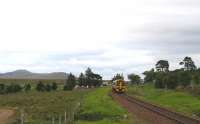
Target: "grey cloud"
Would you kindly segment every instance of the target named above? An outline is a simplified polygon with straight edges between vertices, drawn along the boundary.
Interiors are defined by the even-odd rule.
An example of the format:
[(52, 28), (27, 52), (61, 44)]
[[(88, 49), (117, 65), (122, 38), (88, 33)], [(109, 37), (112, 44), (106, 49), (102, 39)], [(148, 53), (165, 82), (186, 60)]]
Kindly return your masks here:
[[(200, 23), (196, 20), (194, 19), (194, 15), (192, 19), (187, 19), (187, 17), (188, 16), (184, 16), (186, 19), (180, 21), (179, 19), (175, 18), (169, 19), (173, 21), (166, 23), (164, 22), (168, 22), (162, 19), (161, 21), (155, 21), (150, 25), (146, 25), (143, 27), (131, 31), (132, 36), (131, 40), (125, 41), (119, 43), (118, 46), (123, 46), (124, 48), (135, 49), (144, 49), (148, 50), (152, 53), (175, 54), (198, 54), (200, 51)], [(138, 35), (139, 33), (140, 37), (134, 37)]]
[(98, 56), (102, 55), (104, 52), (103, 50), (95, 50), (97, 51), (93, 50), (95, 51), (79, 51), (71, 53), (60, 53), (52, 54), (48, 55), (46, 59), (53, 60), (69, 60), (73, 58), (80, 59), (78, 60), (82, 59), (80, 60), (92, 58)]

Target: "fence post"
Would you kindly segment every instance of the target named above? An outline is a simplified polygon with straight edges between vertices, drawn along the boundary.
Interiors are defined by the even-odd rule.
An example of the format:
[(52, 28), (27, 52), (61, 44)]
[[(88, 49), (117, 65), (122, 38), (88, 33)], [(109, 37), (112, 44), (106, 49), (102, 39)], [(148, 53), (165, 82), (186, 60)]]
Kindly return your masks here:
[(24, 124), (24, 112), (22, 108), (21, 113), (20, 117), (21, 116), (20, 118), (21, 120), (21, 124)]
[(67, 124), (67, 114), (65, 110), (64, 119), (64, 124)]
[(61, 116), (59, 114), (59, 124), (61, 124)]
[(55, 124), (55, 120), (53, 116), (52, 119), (52, 124)]

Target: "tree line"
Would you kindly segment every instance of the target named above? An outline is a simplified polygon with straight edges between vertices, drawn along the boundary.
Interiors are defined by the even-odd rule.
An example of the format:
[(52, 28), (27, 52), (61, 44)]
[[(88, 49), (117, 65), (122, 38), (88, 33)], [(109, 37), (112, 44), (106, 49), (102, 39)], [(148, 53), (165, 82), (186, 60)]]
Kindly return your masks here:
[[(32, 85), (30, 84), (24, 84), (24, 85), (12, 83), (10, 84), (2, 84), (4, 83), (0, 84), (0, 94), (2, 94), (15, 93), (24, 91), (25, 92), (30, 92), (28, 91), (32, 90)], [(48, 92), (57, 90), (57, 85), (54, 81), (52, 84), (45, 84), (41, 82), (43, 81), (38, 81), (40, 82), (36, 85), (35, 90), (38, 91), (45, 92), (43, 91), (48, 91)]]
[[(95, 73), (89, 68), (87, 68), (84, 74), (82, 73), (80, 74), (78, 78), (77, 78), (71, 73), (69, 74), (67, 80), (66, 78), (66, 82), (63, 87), (63, 90), (73, 90), (76, 85), (79, 85), (81, 87), (97, 87), (101, 86), (103, 81), (102, 80), (102, 76), (99, 76), (101, 75)], [(56, 83), (52, 84), (52, 88), (48, 83), (46, 86), (41, 82), (37, 85), (36, 90), (39, 91), (47, 91), (56, 90), (57, 88)]]
[[(86, 73), (81, 73), (78, 78), (74, 76), (71, 72), (68, 76), (64, 84), (63, 89), (64, 90), (70, 90), (74, 89), (75, 86), (78, 85), (82, 87), (97, 87), (101, 86), (103, 81), (102, 80), (102, 76), (93, 72), (90, 68), (86, 68), (88, 69), (84, 72)], [(15, 93), (24, 91), (27, 92), (33, 89), (31, 84), (19, 85), (21, 84), (19, 84), (12, 83), (7, 85), (5, 84), (0, 84), (0, 94), (2, 94)], [(51, 83), (44, 83), (41, 81), (39, 81), (36, 85), (35, 90), (41, 92), (45, 92), (56, 91), (58, 88), (58, 86), (56, 82)]]
[[(177, 64), (182, 65), (182, 68), (171, 71), (169, 69), (170, 65), (168, 61), (166, 60), (159, 60), (155, 65), (155, 70), (154, 68), (148, 71), (146, 71), (143, 73), (145, 77), (144, 78), (144, 83), (154, 83), (155, 88), (161, 88), (174, 89), (178, 87), (183, 87), (181, 88), (190, 87), (194, 87), (200, 85), (200, 68), (197, 68), (194, 61), (193, 62), (192, 58), (187, 56), (182, 61)], [(143, 81), (139, 75), (132, 73), (127, 76), (130, 82), (128, 83), (133, 84), (139, 84)], [(124, 78), (123, 74), (117, 74), (112, 78), (112, 82), (114, 80), (120, 79), (124, 79)]]
[(31, 85), (29, 84), (25, 84), (24, 86), (20, 86), (22, 85), (12, 83), (12, 84), (7, 85), (5, 84), (0, 84), (0, 94), (16, 93), (18, 92), (25, 91), (26, 92), (30, 90), (31, 89)]
[(194, 61), (193, 62), (192, 58), (187, 56), (179, 64), (183, 66), (182, 68), (171, 71), (169, 69), (170, 65), (168, 61), (166, 60), (160, 60), (156, 63), (155, 68), (156, 69), (151, 69), (150, 71), (146, 71), (143, 73), (145, 76), (144, 81), (145, 83), (154, 82), (155, 87), (157, 88), (161, 88), (174, 89), (178, 87), (192, 87), (196, 86), (200, 84), (200, 68), (197, 68)]
[(64, 86), (64, 90), (72, 90), (77, 84), (80, 87), (97, 87), (101, 86), (103, 82), (102, 80), (102, 76), (93, 72), (91, 68), (87, 68), (85, 72), (86, 73), (81, 73), (77, 79), (72, 73), (70, 73), (66, 82)]

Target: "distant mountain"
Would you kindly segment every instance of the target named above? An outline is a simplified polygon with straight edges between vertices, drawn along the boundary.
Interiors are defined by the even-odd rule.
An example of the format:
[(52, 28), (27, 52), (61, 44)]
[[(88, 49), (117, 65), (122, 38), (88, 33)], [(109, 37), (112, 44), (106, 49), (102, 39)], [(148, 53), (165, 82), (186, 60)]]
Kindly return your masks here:
[(17, 70), (12, 72), (2, 73), (0, 74), (0, 78), (7, 79), (67, 79), (65, 78), (69, 75), (63, 72), (44, 73), (33, 73), (29, 71), (25, 70)]

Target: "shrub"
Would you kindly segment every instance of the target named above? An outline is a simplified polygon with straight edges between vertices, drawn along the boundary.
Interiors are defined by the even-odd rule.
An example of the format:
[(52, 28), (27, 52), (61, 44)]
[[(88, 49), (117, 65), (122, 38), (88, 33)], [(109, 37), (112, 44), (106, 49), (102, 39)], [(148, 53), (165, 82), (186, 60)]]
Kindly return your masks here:
[(56, 83), (54, 81), (52, 84), (52, 90), (57, 90), (58, 87)]
[(0, 94), (4, 94), (5, 92), (5, 84), (0, 84)]
[(24, 91), (27, 92), (31, 90), (31, 85), (29, 84), (25, 84), (24, 87)]
[(36, 90), (42, 92), (46, 90), (45, 86), (40, 80), (36, 87)]
[(49, 84), (48, 83), (45, 87), (45, 91), (46, 91), (50, 92), (52, 89), (51, 85)]

